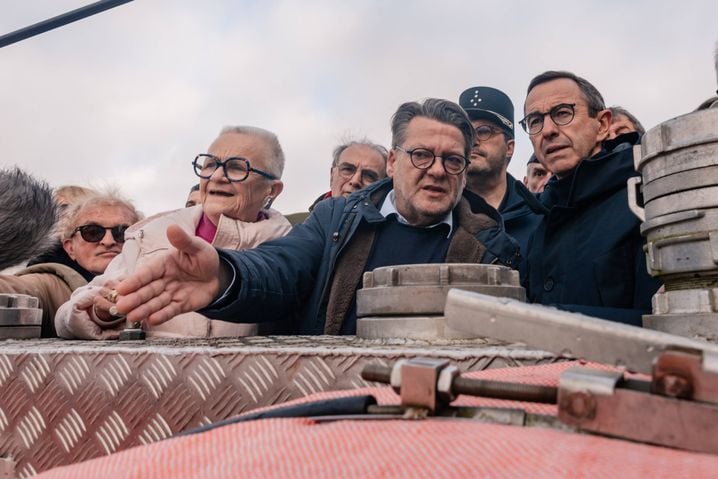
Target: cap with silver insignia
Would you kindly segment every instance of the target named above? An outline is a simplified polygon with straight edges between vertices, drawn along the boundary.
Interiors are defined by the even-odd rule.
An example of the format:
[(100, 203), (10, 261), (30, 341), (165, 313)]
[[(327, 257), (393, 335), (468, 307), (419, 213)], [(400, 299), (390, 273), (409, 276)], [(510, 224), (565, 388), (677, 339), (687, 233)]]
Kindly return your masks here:
[(492, 87), (478, 86), (466, 90), (460, 95), (459, 102), (460, 106), (466, 111), (471, 120), (484, 119), (491, 121), (508, 133), (513, 139), (514, 135), (514, 107), (511, 101), (507, 95), (501, 91)]

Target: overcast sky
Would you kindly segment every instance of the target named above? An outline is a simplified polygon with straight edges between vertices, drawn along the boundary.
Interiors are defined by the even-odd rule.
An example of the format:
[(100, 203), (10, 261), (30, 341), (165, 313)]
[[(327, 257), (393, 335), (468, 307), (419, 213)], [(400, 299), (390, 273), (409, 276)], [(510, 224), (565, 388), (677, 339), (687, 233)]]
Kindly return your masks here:
[[(146, 215), (183, 206), (188, 188), (197, 181), (189, 165), (196, 154), (205, 151), (222, 126), (232, 124), (256, 125), (276, 132), (286, 153), (285, 190), (274, 205), (285, 213), (305, 210), (315, 197), (327, 190), (332, 148), (346, 135), (368, 137), (389, 147), (389, 118), (401, 102), (431, 97), (454, 99), (466, 88), (482, 84), (502, 89), (513, 99), (520, 120), (527, 83), (535, 75), (549, 69), (572, 70), (595, 84), (609, 104), (620, 104), (634, 113), (647, 128), (690, 111), (716, 91), (713, 53), (718, 35), (718, 1), (671, 2), (602, 0), (598, 1), (341, 1), (138, 0), (0, 50), (0, 148), (2, 166), (17, 165), (54, 185), (77, 184), (89, 186), (118, 185)], [(0, 0), (0, 33), (6, 33), (87, 4), (92, 0)], [(531, 147), (526, 134), (518, 128), (516, 152), (509, 171), (522, 178)]]

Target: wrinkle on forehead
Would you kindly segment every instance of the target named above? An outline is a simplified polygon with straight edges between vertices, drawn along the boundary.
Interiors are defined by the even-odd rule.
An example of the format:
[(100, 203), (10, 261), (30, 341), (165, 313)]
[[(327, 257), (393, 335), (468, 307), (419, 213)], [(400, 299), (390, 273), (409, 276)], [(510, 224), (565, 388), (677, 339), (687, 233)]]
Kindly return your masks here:
[(587, 105), (587, 100), (576, 83), (572, 80), (564, 78), (556, 79), (537, 85), (528, 93), (524, 107), (524, 114), (527, 115), (533, 113), (544, 113), (549, 111), (554, 107), (563, 103), (574, 103)]
[(339, 162), (337, 166), (344, 164), (352, 165), (358, 168), (369, 169), (378, 173), (381, 175), (385, 173), (385, 162), (381, 155), (377, 151), (370, 147), (365, 145), (351, 145), (343, 151), (339, 158)]
[[(408, 125), (404, 145), (407, 149), (424, 148), (432, 151), (436, 154), (439, 154), (437, 150), (442, 148), (442, 154), (453, 154), (464, 155), (464, 138), (461, 132), (457, 127), (428, 118), (419, 116), (412, 119)], [(437, 143), (437, 138), (441, 138), (441, 142)]]
[(74, 227), (89, 223), (94, 223), (106, 226), (113, 226), (121, 224), (130, 224), (134, 223), (133, 218), (133, 214), (125, 208), (120, 206), (99, 206), (89, 208), (81, 212)]

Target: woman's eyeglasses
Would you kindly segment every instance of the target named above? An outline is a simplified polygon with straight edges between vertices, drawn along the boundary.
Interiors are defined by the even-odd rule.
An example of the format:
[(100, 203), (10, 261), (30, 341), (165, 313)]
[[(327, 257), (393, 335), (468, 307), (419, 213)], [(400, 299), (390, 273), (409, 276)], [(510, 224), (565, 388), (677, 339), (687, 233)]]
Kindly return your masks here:
[(222, 168), (227, 179), (231, 182), (241, 182), (247, 179), (251, 171), (261, 176), (271, 180), (279, 179), (276, 176), (259, 169), (251, 167), (249, 160), (245, 158), (236, 157), (228, 158), (224, 161), (212, 155), (206, 154), (200, 154), (194, 159), (193, 164), (195, 174), (203, 179), (209, 179), (218, 168)]

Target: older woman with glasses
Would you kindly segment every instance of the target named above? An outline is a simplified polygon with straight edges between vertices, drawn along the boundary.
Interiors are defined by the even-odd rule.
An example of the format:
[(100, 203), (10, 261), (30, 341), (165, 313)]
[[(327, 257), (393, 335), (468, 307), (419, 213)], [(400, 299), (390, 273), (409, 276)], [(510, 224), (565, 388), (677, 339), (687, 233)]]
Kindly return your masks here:
[(57, 309), (70, 298), (73, 291), (86, 285), (97, 275), (101, 275), (113, 259), (120, 254), (124, 240), (124, 230), (141, 218), (131, 203), (112, 193), (102, 194), (95, 193), (71, 207), (65, 217), (61, 233), (63, 252), (67, 254), (61, 264), (57, 258), (51, 262), (37, 263), (12, 275), (0, 275), (0, 292), (26, 294), (37, 297), (43, 312), (41, 336), (53, 338), (56, 334), (53, 322)]
[[(250, 249), (268, 240), (285, 235), (292, 228), (284, 216), (269, 207), (283, 189), (281, 178), (284, 166), (284, 155), (276, 135), (259, 127), (225, 127), (209, 148), (208, 152), (196, 156), (192, 163), (195, 174), (200, 178), (200, 205), (159, 214), (133, 226), (126, 232), (126, 242), (122, 252), (105, 273), (74, 293), (69, 301), (59, 309), (55, 317), (55, 324), (59, 336), (67, 338), (96, 339), (116, 339), (125, 325), (124, 318), (112, 315), (116, 295), (113, 287), (145, 261), (171, 246), (166, 236), (166, 228), (175, 223), (188, 232), (205, 240), (214, 246), (229, 249)], [(197, 313), (186, 313), (147, 331), (148, 336), (182, 337), (245, 336), (257, 333), (257, 325), (242, 324), (211, 320)]]

